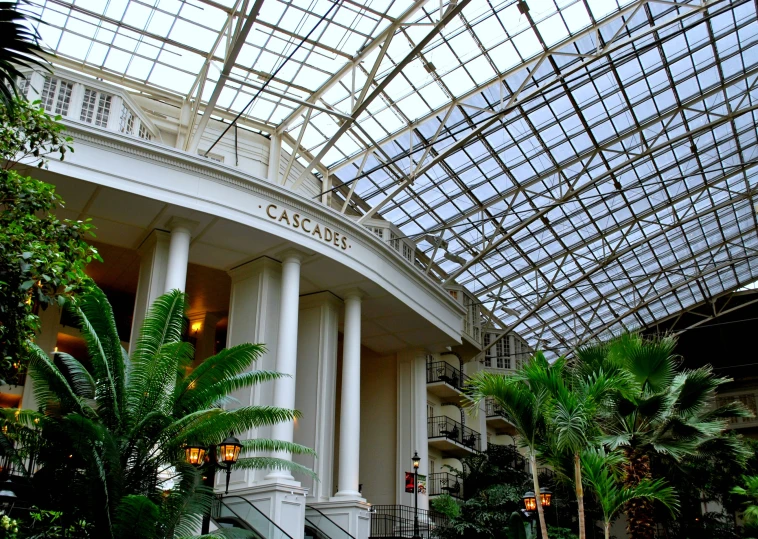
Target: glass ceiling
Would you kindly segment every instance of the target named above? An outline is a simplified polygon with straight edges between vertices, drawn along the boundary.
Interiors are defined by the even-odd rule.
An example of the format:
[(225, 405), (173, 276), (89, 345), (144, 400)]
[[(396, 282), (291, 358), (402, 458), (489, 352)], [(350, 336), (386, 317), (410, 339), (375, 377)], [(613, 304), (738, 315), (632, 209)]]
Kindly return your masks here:
[(240, 124), (279, 137), (307, 168), (329, 175), (336, 205), (360, 220), (383, 217), (418, 242), (420, 265), (441, 282), (454, 280), (474, 292), (497, 317), (535, 346), (564, 348), (613, 330), (650, 326), (758, 279), (758, 236), (754, 198), (757, 186), (758, 24), (754, 0), (457, 0), (427, 0), (32, 0), (42, 38), (65, 66), (84, 65), (90, 73), (166, 100), (211, 102), (218, 84), (214, 115), (241, 115)]

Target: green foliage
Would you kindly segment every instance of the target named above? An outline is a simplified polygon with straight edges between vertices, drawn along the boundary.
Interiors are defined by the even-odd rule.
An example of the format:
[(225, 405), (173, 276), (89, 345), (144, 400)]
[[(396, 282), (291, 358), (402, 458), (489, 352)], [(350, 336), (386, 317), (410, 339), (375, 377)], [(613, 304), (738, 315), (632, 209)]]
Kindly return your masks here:
[(742, 476), (742, 486), (736, 486), (730, 491), (746, 500), (743, 503), (744, 508), (742, 514), (743, 519), (747, 528), (754, 534), (758, 531), (758, 476), (746, 476)]
[[(462, 457), (463, 471), (451, 470), (462, 484), (465, 501), (459, 503), (446, 494), (432, 500), (432, 508), (448, 516), (451, 521), (451, 527), (441, 532), (440, 537), (447, 539), (462, 537), (474, 539), (497, 538), (509, 538), (513, 535), (511, 515), (519, 510), (526, 483), (530, 481), (529, 476), (525, 471), (525, 461), (514, 446), (489, 445), (486, 452)], [(523, 531), (523, 521), (517, 513), (519, 525)]]
[(22, 6), (29, 2), (22, 1), (0, 1), (0, 106), (11, 107), (14, 95), (17, 95), (17, 80), (21, 75), (19, 67), (48, 69), (48, 63), (41, 55), (42, 50), (39, 43), (39, 36), (29, 23), (37, 19), (24, 12)]
[[(47, 510), (61, 512), (60, 524), (64, 529), (83, 519), (92, 525), (92, 537), (118, 539), (153, 539), (191, 536), (199, 527), (201, 516), (210, 509), (213, 490), (202, 484), (201, 472), (184, 461), (184, 447), (189, 444), (217, 445), (231, 432), (240, 433), (300, 417), (297, 411), (272, 407), (240, 406), (228, 396), (232, 390), (279, 378), (279, 373), (249, 370), (264, 349), (262, 345), (244, 344), (227, 349), (190, 370), (194, 352), (191, 345), (181, 341), (185, 324), (186, 297), (177, 290), (157, 298), (146, 317), (131, 359), (121, 347), (110, 305), (101, 290), (93, 285), (65, 306), (78, 318), (89, 356), (80, 360), (58, 353), (53, 361), (35, 345), (31, 345), (30, 374), (34, 379), (35, 397), (42, 406), (38, 411), (0, 411), (7, 429), (0, 437), (0, 447), (8, 458), (22, 468), (30, 456), (39, 469), (32, 477), (35, 504)], [(313, 476), (312, 471), (287, 460), (249, 455), (253, 451), (286, 451), (296, 454), (313, 454), (312, 450), (296, 444), (273, 440), (248, 440), (236, 467), (243, 469), (285, 469)]]
[(62, 160), (67, 151), (71, 151), (71, 139), (63, 134), (63, 126), (36, 105), (17, 100), (13, 108), (0, 106), (0, 159), (4, 161), (0, 174), (0, 277), (0, 383), (17, 383), (21, 381), (28, 361), (28, 341), (32, 341), (39, 325), (37, 310), (68, 297), (80, 290), (86, 278), (84, 270), (87, 263), (100, 259), (96, 249), (86, 243), (84, 237), (92, 234), (93, 225), (88, 221), (75, 221), (57, 218), (53, 212), (64, 204), (52, 185), (21, 174), (12, 168), (21, 163), (31, 162), (43, 167), (48, 157), (57, 156)]
[(9, 517), (8, 515), (3, 514), (0, 518), (0, 538), (5, 539), (16, 539), (18, 536), (19, 529), (17, 520)]
[(431, 509), (444, 515), (452, 520), (458, 518), (461, 512), (460, 506), (458, 502), (448, 494), (444, 494), (436, 497), (431, 500)]
[(66, 525), (63, 524), (63, 513), (59, 511), (51, 511), (34, 508), (29, 514), (31, 522), (28, 532), (25, 536), (29, 539), (87, 539), (93, 536), (89, 533), (93, 527), (83, 520), (79, 520)]

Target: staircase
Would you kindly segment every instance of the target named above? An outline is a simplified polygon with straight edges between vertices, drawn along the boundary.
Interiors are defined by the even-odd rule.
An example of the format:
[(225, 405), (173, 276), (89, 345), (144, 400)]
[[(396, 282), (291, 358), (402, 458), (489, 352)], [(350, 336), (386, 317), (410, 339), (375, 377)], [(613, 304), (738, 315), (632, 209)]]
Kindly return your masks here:
[[(211, 515), (217, 526), (221, 528), (237, 528), (246, 530), (252, 533), (255, 539), (293, 539), (247, 499), (237, 496), (223, 496), (215, 499)], [(304, 539), (356, 539), (319, 510), (307, 506), (305, 516)]]
[(305, 518), (305, 539), (356, 539), (350, 534), (324, 514), (316, 508), (310, 507), (306, 507)]
[(211, 515), (216, 524), (221, 528), (240, 528), (252, 532), (256, 539), (293, 539), (250, 502), (244, 498), (236, 496), (225, 496), (222, 498), (217, 498), (214, 502)]

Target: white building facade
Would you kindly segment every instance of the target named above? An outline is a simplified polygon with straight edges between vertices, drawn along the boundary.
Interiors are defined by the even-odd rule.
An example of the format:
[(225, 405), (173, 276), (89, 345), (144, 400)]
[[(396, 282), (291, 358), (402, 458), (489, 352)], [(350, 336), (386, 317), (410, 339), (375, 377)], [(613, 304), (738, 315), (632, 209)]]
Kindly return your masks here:
[[(292, 441), (314, 448), (318, 457), (276, 454), (314, 469), (317, 479), (273, 471), (240, 471), (232, 474), (228, 498), (249, 502), (292, 538), (304, 538), (308, 510), (319, 511), (356, 539), (371, 537), (371, 507), (413, 506), (413, 494), (406, 492), (405, 478), (415, 451), (422, 458), (418, 473), (426, 478), (418, 506), (427, 510), (430, 497), (444, 493), (462, 497), (462, 487), (445, 466), (460, 469), (460, 457), (486, 449), (488, 443), (513, 443), (513, 429), (490, 403), (473, 413), (460, 400), (466, 377), (483, 368), (502, 373), (515, 369), (532, 351), (518, 335), (510, 333), (481, 357), (481, 349), (499, 335), (506, 332), (463, 286), (443, 287), (416, 263), (415, 243), (386, 221), (371, 219), (361, 226), (323, 194), (324, 179), (309, 175), (295, 191), (283, 187), (299, 176), (304, 167), (281, 147), (282, 140), (231, 128), (206, 157), (200, 156), (227, 127), (221, 121), (210, 120), (196, 152), (188, 150), (185, 112), (77, 73), (58, 69), (54, 76), (32, 73), (22, 87), (29, 99), (40, 99), (48, 111), (62, 116), (76, 152), (32, 174), (54, 185), (67, 204), (58, 212), (62, 218), (93, 218), (104, 263), (95, 263), (87, 270), (112, 301), (123, 345), (128, 349), (153, 299), (171, 289), (189, 293), (189, 333), (195, 344), (197, 363), (226, 346), (247, 342), (265, 343), (267, 351), (255, 368), (276, 370), (290, 377), (235, 393), (239, 405), (272, 405), (301, 410), (303, 417), (297, 421), (235, 434), (240, 438), (267, 437)], [(45, 349), (81, 353), (83, 345), (77, 331), (54, 308), (43, 312), (39, 342)], [(34, 406), (28, 385), (14, 394), (19, 406)]]

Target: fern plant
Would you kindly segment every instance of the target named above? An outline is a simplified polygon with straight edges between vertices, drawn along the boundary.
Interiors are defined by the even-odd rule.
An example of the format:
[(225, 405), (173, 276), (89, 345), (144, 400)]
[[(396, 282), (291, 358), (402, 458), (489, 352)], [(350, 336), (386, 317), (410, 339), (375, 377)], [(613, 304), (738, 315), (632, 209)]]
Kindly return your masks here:
[[(277, 372), (249, 369), (264, 350), (263, 344), (244, 344), (228, 348), (191, 370), (194, 348), (182, 339), (185, 321), (186, 296), (176, 290), (157, 298), (148, 313), (131, 357), (121, 346), (110, 304), (101, 290), (94, 285), (67, 307), (77, 316), (89, 353), (86, 361), (58, 352), (53, 360), (34, 344), (30, 369), (39, 410), (4, 411), (5, 426), (0, 444), (15, 466), (33, 479), (36, 505), (46, 509), (59, 510), (72, 519), (85, 519), (94, 526), (92, 536), (113, 539), (137, 538), (152, 539), (189, 536), (199, 529), (200, 517), (210, 509), (213, 492), (202, 484), (201, 473), (184, 461), (184, 449), (187, 444), (218, 445), (230, 432), (243, 433), (255, 428), (292, 420), (300, 415), (297, 411), (267, 406), (242, 406), (230, 397), (232, 392), (281, 377)], [(313, 455), (312, 449), (278, 440), (254, 439), (243, 441), (244, 449), (235, 469), (284, 469), (313, 475), (311, 471), (295, 463), (265, 456), (274, 450)]]

